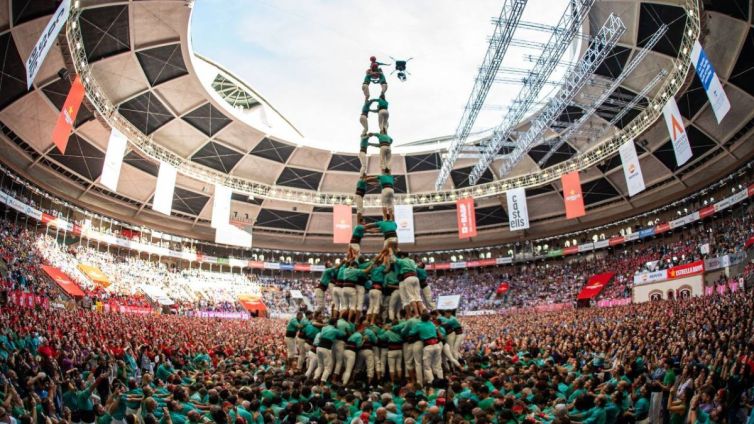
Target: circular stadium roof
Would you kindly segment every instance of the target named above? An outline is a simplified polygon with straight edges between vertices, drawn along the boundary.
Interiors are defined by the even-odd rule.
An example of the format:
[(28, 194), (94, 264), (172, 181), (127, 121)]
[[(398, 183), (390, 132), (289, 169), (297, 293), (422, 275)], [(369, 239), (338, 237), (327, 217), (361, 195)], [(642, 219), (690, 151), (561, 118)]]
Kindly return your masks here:
[[(255, 245), (266, 247), (300, 247), (302, 242), (315, 251), (331, 251), (331, 204), (347, 202), (358, 177), (358, 158), (353, 155), (298, 145), (302, 134), (259, 93), (218, 65), (193, 54), (189, 37), (190, 1), (80, 1), (80, 12), (48, 55), (31, 91), (26, 91), (24, 61), (55, 8), (55, 1), (0, 0), (0, 48), (3, 54), (0, 84), (0, 121), (3, 160), (17, 172), (57, 194), (123, 220), (199, 238), (210, 238), (212, 182), (221, 180), (234, 188), (232, 209), (235, 220), (254, 226)], [(670, 30), (616, 93), (615, 102), (635, 95), (663, 68), (669, 77), (609, 132), (616, 135), (593, 141), (575, 139), (563, 145), (541, 168), (536, 164), (547, 152), (534, 147), (506, 179), (500, 180), (497, 161), (484, 173), (479, 186), (469, 187), (468, 176), (475, 160), (459, 159), (443, 192), (433, 190), (443, 155), (430, 143), (409, 153), (392, 155), (398, 201), (414, 203), (418, 248), (474, 246), (558, 233), (598, 225), (663, 204), (694, 190), (727, 173), (752, 156), (751, 130), (754, 116), (754, 79), (751, 74), (754, 46), (749, 1), (738, 0), (726, 2), (705, 2), (702, 16), (686, 13), (699, 7), (693, 2), (598, 1), (589, 13), (589, 27), (599, 27), (610, 13), (618, 14), (628, 29), (596, 74), (614, 78), (663, 22)], [(698, 32), (733, 106), (722, 125), (717, 124), (702, 86), (689, 67), (686, 47)], [(87, 75), (88, 100), (80, 113), (65, 156), (55, 151), (49, 137), (71, 83), (57, 75), (61, 67)], [(682, 167), (677, 167), (664, 123), (653, 106), (662, 101), (662, 91), (673, 89), (686, 122), (694, 157)], [(98, 184), (111, 124), (128, 129), (130, 142), (116, 194)], [(635, 138), (648, 191), (628, 199), (617, 150), (622, 133)], [(159, 158), (180, 165), (171, 219), (153, 213), (150, 209)], [(565, 221), (558, 177), (562, 172), (579, 167), (588, 214), (577, 221)], [(526, 186), (532, 227), (525, 235), (507, 232), (504, 191), (512, 186)], [(471, 241), (457, 241), (454, 199), (467, 195), (476, 196), (479, 237)], [(590, 125), (604, 125), (611, 118), (608, 110), (590, 119)], [(583, 111), (573, 108), (558, 120), (576, 120)], [(378, 215), (376, 198), (368, 198), (368, 215)], [(370, 160), (370, 173), (376, 173), (376, 161)]]

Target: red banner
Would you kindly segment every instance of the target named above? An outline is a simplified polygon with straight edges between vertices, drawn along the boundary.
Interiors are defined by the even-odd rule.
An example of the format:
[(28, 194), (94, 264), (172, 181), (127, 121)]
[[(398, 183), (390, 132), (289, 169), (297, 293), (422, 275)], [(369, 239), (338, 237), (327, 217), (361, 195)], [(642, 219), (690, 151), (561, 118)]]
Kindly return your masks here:
[(669, 231), (671, 228), (669, 224), (670, 223), (665, 222), (665, 223), (658, 224), (655, 228), (655, 234), (660, 234)]
[(578, 170), (570, 173), (562, 175), (561, 179), (567, 219), (574, 219), (585, 215), (585, 210)]
[(248, 266), (249, 268), (256, 269), (264, 269), (264, 262), (262, 261), (249, 261)]
[(578, 246), (572, 246), (563, 249), (563, 255), (569, 255), (578, 253), (578, 250), (579, 252)]
[(591, 299), (597, 296), (609, 282), (613, 277), (616, 274), (612, 272), (607, 272), (605, 273), (597, 274), (593, 276), (589, 279), (587, 283), (582, 289), (577, 298), (580, 300), (587, 299)]
[(702, 219), (712, 215), (715, 213), (715, 209), (714, 205), (711, 205), (700, 209), (699, 213), (700, 219)]
[(704, 261), (700, 260), (692, 263), (681, 265), (673, 267), (668, 270), (668, 276), (670, 279), (681, 278), (701, 274), (704, 272)]
[(43, 224), (48, 224), (55, 220), (57, 218), (52, 215), (45, 213), (43, 213), (42, 216), (42, 220), (41, 220)]
[(333, 209), (333, 242), (336, 244), (346, 244), (350, 242), (352, 230), (352, 219), (351, 215), (352, 209), (349, 205), (335, 205)]
[(745, 243), (745, 248), (748, 248), (754, 245), (754, 236), (750, 236)]
[(496, 291), (497, 294), (500, 295), (505, 294), (509, 289), (509, 282), (505, 281), (507, 282), (501, 282)]
[(83, 297), (84, 293), (75, 282), (74, 282), (64, 273), (60, 269), (50, 266), (45, 265), (41, 267), (48, 275), (48, 276), (54, 280), (58, 286), (68, 294), (74, 297)]
[(477, 236), (476, 219), (475, 217), (474, 198), (464, 198), (457, 200), (457, 222), (459, 234), (459, 239), (468, 239)]
[(752, 184), (747, 187), (747, 193), (749, 197), (753, 196), (754, 194), (754, 184)]
[(433, 269), (438, 270), (448, 270), (452, 267), (450, 267), (450, 263), (434, 263), (436, 264), (431, 264), (433, 265)]
[(614, 236), (609, 239), (609, 246), (613, 246), (624, 243), (625, 242), (625, 238), (622, 236)]
[(311, 266), (310, 264), (302, 263), (297, 263), (295, 264), (294, 265), (294, 271), (302, 271), (307, 272), (311, 271)]
[(241, 304), (247, 311), (252, 312), (256, 312), (262, 314), (266, 312), (266, 306), (258, 295), (240, 295), (238, 299)]
[(59, 116), (52, 134), (52, 138), (59, 151), (64, 155), (68, 140), (81, 104), (85, 94), (85, 90), (79, 76), (76, 76)]

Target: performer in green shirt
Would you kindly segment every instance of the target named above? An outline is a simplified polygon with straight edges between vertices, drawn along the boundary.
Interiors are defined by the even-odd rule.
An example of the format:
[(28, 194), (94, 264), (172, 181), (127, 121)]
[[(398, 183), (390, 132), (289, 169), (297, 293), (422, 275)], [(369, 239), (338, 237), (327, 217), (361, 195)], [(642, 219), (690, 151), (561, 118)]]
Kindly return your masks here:
[(287, 351), (286, 362), (287, 369), (294, 369), (296, 364), (296, 344), (295, 342), (298, 332), (303, 326), (301, 322), (303, 319), (303, 313), (299, 311), (294, 318), (291, 318), (288, 322), (286, 328), (285, 339)]
[(370, 66), (367, 70), (362, 83), (362, 91), (365, 97), (365, 100), (368, 100), (370, 96), (369, 89), (370, 84), (380, 84), (381, 88), (381, 92), (380, 96), (383, 98), (388, 88), (385, 76), (383, 72), (375, 58), (371, 56), (370, 61)]
[(422, 379), (422, 383), (428, 385), (432, 383), (435, 377), (442, 379), (443, 375), (442, 364), (441, 359), (442, 349), (438, 335), (437, 329), (434, 324), (430, 319), (430, 314), (426, 312), (421, 315), (421, 321), (413, 327), (411, 335), (416, 335), (421, 341), (423, 345), (422, 354), (422, 362), (423, 366)]
[(384, 96), (380, 96), (380, 98), (376, 100), (377, 104), (378, 120), (379, 129), (382, 134), (388, 134), (388, 122), (389, 118), (388, 103)]
[(419, 280), (421, 292), (421, 296), (424, 302), (427, 306), (430, 311), (434, 311), (436, 309), (436, 305), (432, 296), (432, 292), (430, 287), (427, 281), (428, 276), (425, 263), (420, 261), (417, 265), (416, 273)]
[(364, 225), (363, 218), (360, 214), (357, 214), (357, 225), (355, 225), (352, 231), (352, 236), (349, 245), (348, 260), (358, 260), (361, 256), (361, 247), (360, 243), (365, 233), (365, 229)]
[(379, 143), (380, 151), (380, 170), (385, 173), (389, 173), (391, 164), (391, 145), (393, 140), (388, 134), (384, 133), (370, 133), (367, 135), (377, 137)]
[(324, 295), (327, 290), (329, 285), (332, 281), (336, 279), (337, 275), (337, 268), (334, 268), (331, 261), (325, 261), (325, 269), (323, 272), (318, 285), (314, 291), (315, 303), (314, 305), (315, 311), (320, 311), (324, 309)]
[(396, 256), (394, 265), (398, 278), (401, 295), (402, 306), (407, 312), (408, 316), (419, 316), (426, 311), (421, 299), (420, 286), (419, 280), (417, 277), (417, 267), (415, 262), (404, 252), (399, 252)]

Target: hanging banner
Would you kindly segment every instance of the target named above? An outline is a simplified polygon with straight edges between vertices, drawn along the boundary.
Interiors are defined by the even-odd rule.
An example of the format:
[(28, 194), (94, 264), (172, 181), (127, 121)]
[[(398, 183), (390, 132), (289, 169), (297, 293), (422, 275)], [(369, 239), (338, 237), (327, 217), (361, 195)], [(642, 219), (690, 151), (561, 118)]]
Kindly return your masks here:
[(395, 217), (394, 218), (397, 225), (397, 234), (398, 242), (402, 244), (407, 243), (411, 244), (415, 242), (413, 207), (412, 205), (395, 205), (394, 210)]
[(447, 295), (445, 296), (439, 296), (436, 304), (436, 310), (453, 310), (457, 309), (460, 303), (460, 295)]
[(80, 106), (85, 94), (85, 90), (79, 76), (76, 76), (68, 95), (58, 117), (56, 124), (54, 128), (52, 138), (55, 145), (63, 155), (65, 152), (70, 134), (75, 122)]
[(211, 228), (220, 228), (229, 225), (229, 221), (231, 204), (232, 189), (216, 182), (213, 200), (213, 206), (211, 222)]
[(77, 267), (91, 280), (98, 285), (106, 289), (110, 284), (109, 278), (98, 268), (94, 266), (83, 264), (78, 264)]
[(252, 234), (231, 224), (226, 224), (217, 227), (215, 231), (215, 243), (230, 245), (247, 248), (251, 248), (252, 244)]
[(475, 216), (474, 199), (472, 198), (463, 198), (456, 201), (457, 209), (457, 222), (459, 234), (459, 239), (466, 239), (474, 237), (477, 235), (476, 220)]
[(666, 125), (668, 129), (673, 147), (677, 164), (679, 167), (686, 163), (693, 155), (686, 130), (679, 110), (675, 99), (671, 97), (663, 108), (663, 113)]
[(63, 0), (54, 13), (32, 50), (26, 62), (27, 89), (31, 88), (34, 80), (40, 68), (50, 49), (54, 44), (59, 33), (64, 26), (70, 14), (70, 0)]
[(706, 92), (717, 121), (719, 125), (730, 109), (731, 105), (716, 73), (699, 41), (696, 40), (691, 52), (691, 60), (695, 68), (697, 74)]
[(333, 243), (338, 244), (346, 244), (350, 242), (352, 234), (352, 208), (348, 205), (335, 205), (333, 208)]
[(100, 179), (100, 183), (112, 191), (116, 193), (123, 159), (127, 144), (127, 138), (121, 132), (112, 127), (109, 138), (108, 145), (104, 162), (103, 169)]
[(629, 140), (620, 147), (619, 152), (623, 168), (625, 178), (628, 190), (629, 196), (634, 196), (645, 189), (645, 185), (639, 161), (633, 140)]
[(69, 295), (73, 297), (83, 297), (85, 294), (76, 283), (72, 280), (62, 271), (58, 268), (51, 266), (43, 265), (41, 268), (59, 287)]
[(567, 219), (574, 219), (585, 215), (585, 211), (579, 175), (578, 171), (575, 171), (561, 176), (561, 181), (563, 188), (563, 193)]
[(523, 188), (516, 188), (507, 191), (506, 196), (508, 208), (509, 222), (510, 231), (524, 230), (529, 228), (529, 221), (528, 212), (525, 189)]
[(577, 299), (582, 300), (595, 298), (612, 279), (616, 273), (613, 272), (604, 272), (606, 273), (597, 274), (592, 276), (578, 294)]
[(162, 213), (166, 215), (170, 215), (172, 207), (173, 195), (177, 173), (176, 168), (169, 164), (161, 161), (158, 176), (156, 188), (153, 200), (153, 210)]

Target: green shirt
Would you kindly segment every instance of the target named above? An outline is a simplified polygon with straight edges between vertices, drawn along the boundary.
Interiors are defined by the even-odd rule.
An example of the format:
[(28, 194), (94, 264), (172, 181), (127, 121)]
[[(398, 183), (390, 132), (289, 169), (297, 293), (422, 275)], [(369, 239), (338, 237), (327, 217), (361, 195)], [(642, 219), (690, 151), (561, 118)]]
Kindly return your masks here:
[(384, 221), (379, 221), (375, 223), (377, 227), (383, 234), (388, 233), (395, 233), (397, 230), (397, 224), (393, 221), (386, 221), (382, 220)]
[(401, 336), (392, 329), (391, 330), (383, 331), (383, 332), (380, 336), (380, 340), (386, 341), (387, 343), (392, 344), (399, 344), (403, 342), (403, 340)]
[(378, 106), (378, 110), (388, 109), (388, 101), (384, 99), (380, 98), (379, 98), (374, 101), (376, 101)]
[(343, 281), (345, 278), (345, 270), (348, 268), (345, 266), (341, 266), (338, 268), (337, 275), (337, 280), (339, 281)]
[(356, 191), (358, 193), (366, 193), (367, 188), (367, 184), (366, 180), (362, 179), (357, 180)]
[(326, 287), (330, 285), (329, 284), (332, 280), (334, 278), (337, 276), (337, 272), (336, 268), (326, 268), (322, 275), (320, 280), (320, 284)]
[(371, 281), (375, 284), (380, 284), (384, 283), (385, 276), (384, 273), (385, 268), (384, 265), (380, 265), (375, 267), (371, 270), (370, 277)]
[(393, 187), (394, 185), (394, 176), (389, 174), (382, 174), (378, 176), (378, 181), (380, 185), (381, 188), (389, 187)]
[(345, 337), (345, 332), (331, 325), (326, 325), (321, 331), (320, 336), (320, 340), (326, 340), (332, 342), (341, 337)]
[(354, 283), (358, 283), (365, 274), (364, 270), (358, 268), (354, 268), (350, 267), (345, 269), (344, 276), (344, 281), (346, 281)]
[(417, 267), (416, 271), (417, 277), (421, 283), (423, 283), (427, 281), (428, 275), (427, 271), (423, 268)]
[(430, 339), (437, 338), (437, 330), (434, 324), (430, 321), (421, 321), (415, 325), (410, 335), (416, 335), (422, 340), (426, 340)]
[(408, 258), (396, 258), (395, 263), (396, 274), (401, 275), (407, 273), (416, 273), (417, 268), (415, 263), (412, 259)]
[(360, 239), (364, 237), (365, 232), (365, 228), (363, 225), (359, 224), (353, 228), (352, 235), (352, 237)]
[(392, 144), (393, 140), (389, 135), (385, 134), (377, 133), (379, 134), (375, 134), (379, 142), (379, 144), (384, 145), (388, 145)]
[(298, 331), (300, 323), (299, 322), (296, 318), (293, 318), (288, 321), (286, 328), (286, 332), (289, 333)]
[(348, 337), (347, 341), (349, 344), (353, 344), (358, 348), (360, 348), (363, 344), (364, 339), (363, 335), (359, 332), (355, 332), (350, 336)]
[(362, 151), (366, 151), (369, 145), (369, 138), (371, 137), (365, 136), (364, 137), (360, 137), (360, 150)]

